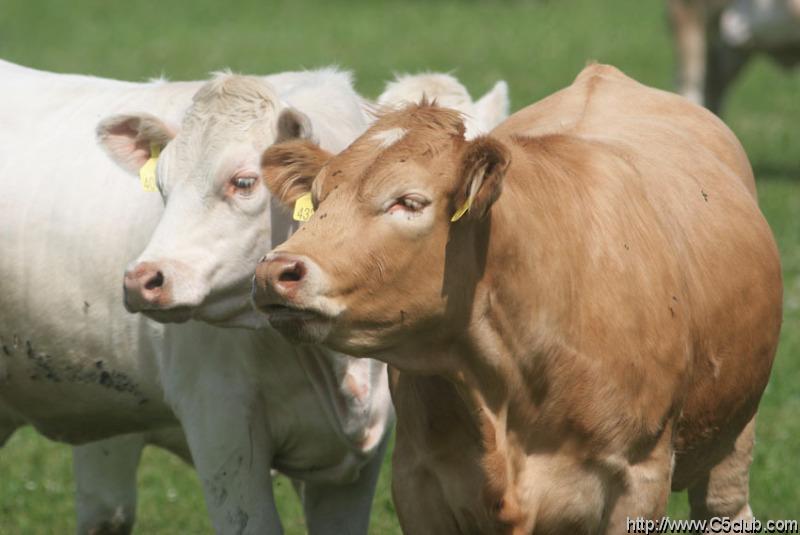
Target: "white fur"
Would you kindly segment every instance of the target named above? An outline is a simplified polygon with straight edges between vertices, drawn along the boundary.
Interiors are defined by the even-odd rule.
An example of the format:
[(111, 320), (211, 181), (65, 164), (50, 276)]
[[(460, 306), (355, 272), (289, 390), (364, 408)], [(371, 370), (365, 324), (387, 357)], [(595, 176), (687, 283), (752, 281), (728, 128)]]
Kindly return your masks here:
[(800, 0), (734, 0), (723, 12), (720, 19), (720, 30), (722, 38), (732, 47), (756, 48), (767, 49), (777, 48), (793, 43), (800, 43)]
[(400, 127), (379, 131), (372, 137), (377, 141), (380, 148), (387, 148), (393, 145), (402, 139), (407, 134), (407, 130)]
[(490, 131), (507, 117), (509, 112), (509, 101), (507, 83), (499, 80), (493, 88), (477, 101), (473, 101), (466, 88), (452, 75), (441, 73), (423, 73), (413, 75), (398, 75), (394, 81), (388, 82), (383, 93), (379, 96), (377, 101), (380, 106), (397, 107), (418, 102), (425, 98), (431, 101), (436, 101), (439, 105), (457, 110), (464, 114), (467, 140)]
[[(278, 244), (270, 238), (292, 228), (286, 212), (272, 211), (266, 195), (233, 207), (210, 198), (212, 174), (231, 157), (256, 167), (259, 151), (274, 139), (277, 111), (291, 104), (307, 114), (323, 147), (333, 152), (342, 149), (367, 126), (363, 103), (351, 88), (349, 75), (330, 69), (261, 78), (275, 106), (259, 115), (225, 116), (225, 109), (205, 110), (231, 138), (211, 137), (204, 142), (187, 130), (183, 153), (169, 143), (158, 168), (169, 201), (166, 212), (160, 195), (142, 192), (138, 180), (113, 163), (95, 142), (94, 132), (98, 119), (115, 114), (149, 113), (171, 126), (187, 128), (186, 111), (203, 82), (137, 84), (82, 76), (45, 73), (0, 61), (0, 229), (0, 346), (0, 422), (0, 440), (25, 421), (52, 438), (73, 443), (104, 440), (78, 448), (75, 458), (80, 529), (89, 529), (108, 519), (131, 523), (135, 502), (135, 470), (142, 445), (153, 442), (195, 461), (214, 527), (218, 533), (278, 533), (280, 526), (272, 496), (270, 469), (275, 467), (304, 483), (305, 508), (311, 533), (365, 532), (374, 487), (392, 415), (384, 366), (311, 347), (295, 348), (271, 330), (220, 329), (198, 321), (165, 325), (125, 312), (121, 301), (121, 280), (125, 266), (145, 249), (188, 263), (195, 301), (216, 295), (220, 301), (208, 305), (210, 318), (219, 309), (245, 319), (248, 294), (224, 286), (255, 267), (255, 260)], [(128, 438), (113, 438), (121, 433), (135, 433)], [(347, 389), (356, 384), (360, 396)]]

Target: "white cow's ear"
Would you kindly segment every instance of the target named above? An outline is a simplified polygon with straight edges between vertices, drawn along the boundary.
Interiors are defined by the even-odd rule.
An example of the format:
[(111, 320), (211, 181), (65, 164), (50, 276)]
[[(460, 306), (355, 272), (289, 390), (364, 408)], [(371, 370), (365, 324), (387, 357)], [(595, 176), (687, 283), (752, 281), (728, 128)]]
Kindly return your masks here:
[(494, 87), (475, 103), (475, 117), (479, 122), (480, 125), (488, 131), (494, 128), (508, 117), (510, 104), (508, 92), (508, 87), (505, 81), (501, 80), (496, 83)]
[(117, 164), (135, 175), (150, 157), (154, 149), (160, 152), (175, 135), (174, 131), (158, 118), (146, 113), (130, 115), (119, 115), (111, 116), (101, 121), (96, 128), (96, 134), (98, 142)]
[(296, 139), (306, 140), (315, 142), (313, 130), (311, 122), (307, 115), (292, 107), (287, 107), (279, 114), (277, 129), (276, 143)]
[(462, 219), (478, 219), (483, 217), (489, 210), (491, 206), (500, 195), (502, 190), (502, 182), (510, 162), (510, 153), (503, 143), (489, 136), (483, 136), (467, 143), (462, 154), (458, 173), (460, 185), (454, 196), (452, 222)]

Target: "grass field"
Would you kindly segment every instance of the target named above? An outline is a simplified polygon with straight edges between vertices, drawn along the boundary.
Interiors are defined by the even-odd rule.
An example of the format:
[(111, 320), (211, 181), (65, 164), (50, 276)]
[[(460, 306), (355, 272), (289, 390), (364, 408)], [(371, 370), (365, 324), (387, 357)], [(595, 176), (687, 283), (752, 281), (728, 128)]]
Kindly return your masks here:
[[(252, 0), (223, 3), (212, 0), (115, 2), (103, 0), (44, 1), (0, 0), (0, 58), (41, 69), (140, 80), (164, 74), (171, 79), (197, 79), (225, 66), (244, 73), (266, 73), (334, 63), (355, 71), (360, 92), (374, 97), (394, 71), (452, 70), (477, 96), (502, 77), (509, 82), (514, 110), (568, 84), (589, 59), (612, 63), (646, 84), (671, 89), (673, 61), (663, 6), (659, 1), (626, 0), (474, 1), (279, 1)], [(785, 316), (778, 360), (760, 410), (756, 456), (752, 471), (751, 503), (758, 518), (800, 518), (800, 290), (800, 73), (787, 74), (763, 59), (751, 64), (732, 94), (724, 117), (743, 142), (755, 168), (762, 207), (780, 243), (785, 277)], [(46, 441), (27, 428), (16, 435), (0, 453), (0, 535), (71, 533), (75, 525), (70, 448)], [(211, 533), (198, 481), (192, 470), (165, 453), (150, 448), (145, 454), (139, 476), (138, 535)], [(389, 462), (387, 458), (373, 510), (372, 533), (399, 533), (389, 490)], [(277, 492), (287, 534), (304, 533), (301, 511), (287, 480), (279, 480)], [(686, 517), (685, 496), (673, 496), (670, 514)]]

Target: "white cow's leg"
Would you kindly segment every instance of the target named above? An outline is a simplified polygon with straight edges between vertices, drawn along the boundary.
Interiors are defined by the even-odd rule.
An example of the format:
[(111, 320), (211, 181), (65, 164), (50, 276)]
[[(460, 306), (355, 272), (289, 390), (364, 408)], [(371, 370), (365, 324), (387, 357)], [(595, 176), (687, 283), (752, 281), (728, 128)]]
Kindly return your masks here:
[(194, 392), (190, 399), (182, 400), (178, 409), (194, 463), (200, 477), (209, 514), (216, 533), (221, 535), (234, 534), (272, 535), (283, 533), (274, 501), (270, 469), (271, 463), (271, 449), (261, 402), (255, 396), (244, 398), (237, 396), (232, 384), (222, 384), (213, 392)]
[(137, 469), (145, 442), (143, 435), (134, 434), (120, 436), (72, 448), (76, 487), (77, 529), (79, 534), (131, 534), (135, 518), (137, 500), (136, 477)]
[(303, 491), (303, 504), (310, 535), (366, 535), (368, 532), (371, 508), (376, 486), (385, 452), (391, 433), (386, 433), (378, 449), (370, 460), (362, 469), (358, 479), (352, 483), (344, 485), (325, 484), (306, 482)]
[(191, 454), (185, 436), (180, 426), (161, 428), (150, 431), (146, 434), (146, 440), (147, 444), (157, 446), (174, 454), (188, 464), (192, 465)]
[[(291, 483), (294, 491), (299, 500), (303, 501), (302, 500), (304, 489), (304, 482), (298, 479), (290, 478)], [(278, 474), (274, 471), (273, 471), (273, 477)]]
[(749, 520), (753, 517), (749, 502), (749, 471), (752, 460), (755, 430), (755, 418), (754, 416), (738, 436), (725, 457), (708, 471), (706, 476), (688, 489), (692, 519), (708, 519), (714, 517), (725, 517)]

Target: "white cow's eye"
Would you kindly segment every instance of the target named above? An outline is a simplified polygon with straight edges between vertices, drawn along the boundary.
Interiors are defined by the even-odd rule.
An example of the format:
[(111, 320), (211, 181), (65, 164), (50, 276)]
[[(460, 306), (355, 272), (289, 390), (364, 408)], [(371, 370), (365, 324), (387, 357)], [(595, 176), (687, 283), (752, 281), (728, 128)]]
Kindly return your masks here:
[(248, 191), (253, 188), (255, 184), (257, 179), (253, 177), (236, 177), (231, 180), (232, 185), (238, 190), (243, 192)]
[(410, 214), (419, 213), (423, 208), (429, 204), (428, 200), (420, 195), (416, 194), (409, 194), (398, 198), (391, 204), (388, 210), (388, 213), (394, 213), (398, 212)]

